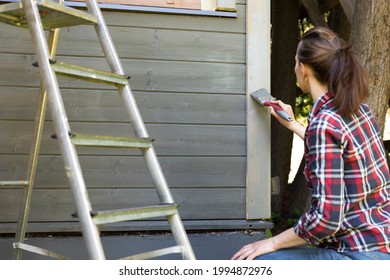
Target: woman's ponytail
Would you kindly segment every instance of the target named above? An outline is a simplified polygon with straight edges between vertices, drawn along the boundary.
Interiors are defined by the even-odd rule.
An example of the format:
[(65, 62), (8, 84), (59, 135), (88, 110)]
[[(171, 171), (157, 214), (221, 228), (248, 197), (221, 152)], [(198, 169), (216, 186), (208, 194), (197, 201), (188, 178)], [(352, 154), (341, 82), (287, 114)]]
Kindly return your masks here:
[(341, 48), (335, 52), (335, 56), (331, 64), (329, 75), (329, 82), (328, 84), (329, 90), (333, 92), (335, 104), (341, 115), (350, 115), (357, 112), (361, 103), (368, 97), (368, 82), (367, 73), (352, 51), (351, 51), (350, 47)]

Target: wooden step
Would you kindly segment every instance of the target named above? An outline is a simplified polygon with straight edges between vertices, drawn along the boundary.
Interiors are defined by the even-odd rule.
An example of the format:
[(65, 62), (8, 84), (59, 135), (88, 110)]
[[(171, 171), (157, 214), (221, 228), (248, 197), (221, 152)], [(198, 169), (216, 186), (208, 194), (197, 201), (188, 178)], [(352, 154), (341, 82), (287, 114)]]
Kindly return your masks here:
[(29, 186), (29, 181), (21, 180), (19, 181), (0, 181), (0, 187), (9, 186)]
[[(57, 2), (49, 0), (36, 0), (36, 1), (41, 17), (42, 24), (44, 29), (48, 30), (65, 27), (79, 25), (97, 24), (98, 20), (95, 16), (77, 9), (58, 4)], [(28, 28), (26, 20), (22, 2), (15, 2), (0, 5), (0, 21), (15, 26)]]
[(19, 242), (16, 242), (12, 244), (15, 249), (19, 249), (37, 254), (46, 256), (61, 260), (68, 260), (69, 258), (56, 253), (43, 248)]
[(104, 136), (97, 135), (77, 134), (71, 134), (71, 140), (74, 145), (79, 146), (99, 147), (122, 148), (139, 148), (144, 149), (152, 147), (152, 140), (143, 138), (130, 138), (126, 137)]
[(127, 85), (129, 77), (127, 76), (117, 74), (110, 72), (103, 71), (87, 67), (81, 66), (76, 65), (63, 62), (53, 62), (51, 65), (53, 69), (57, 74), (74, 78), (87, 81), (92, 82), (107, 84), (115, 86), (122, 85)]
[(159, 205), (141, 207), (124, 209), (101, 211), (92, 214), (92, 218), (95, 224), (99, 225), (104, 224), (126, 221), (146, 219), (149, 218), (169, 216), (177, 213), (177, 204), (163, 204)]

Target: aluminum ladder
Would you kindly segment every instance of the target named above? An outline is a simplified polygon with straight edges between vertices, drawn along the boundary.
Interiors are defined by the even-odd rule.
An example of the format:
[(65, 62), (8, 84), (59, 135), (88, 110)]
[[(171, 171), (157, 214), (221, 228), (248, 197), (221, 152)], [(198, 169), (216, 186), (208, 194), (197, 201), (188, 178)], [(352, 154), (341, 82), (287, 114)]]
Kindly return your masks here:
[[(14, 246), (14, 259), (20, 259), (23, 250), (60, 259), (67, 258), (56, 253), (24, 243), (41, 139), (47, 104), (50, 110), (54, 128), (75, 203), (77, 214), (88, 253), (90, 259), (105, 259), (105, 255), (101, 241), (98, 225), (126, 221), (165, 216), (168, 221), (173, 236), (176, 242), (176, 246), (143, 253), (123, 258), (127, 259), (147, 259), (174, 253), (180, 253), (183, 259), (194, 260), (195, 256), (173, 199), (136, 103), (129, 84), (128, 78), (125, 74), (100, 8), (95, 0), (86, 0), (87, 12), (66, 6), (62, 2), (55, 2), (51, 0), (23, 0), (19, 2), (14, 2), (0, 5), (0, 21), (9, 24), (29, 29), (34, 47), (41, 78), (41, 90), (35, 119), (33, 140), (31, 145), (27, 176), (27, 180), (0, 182), (0, 186), (24, 186), (24, 192), (21, 204)], [(126, 149), (133, 148), (141, 150), (153, 181), (160, 201), (160, 205), (105, 211), (93, 211), (91, 206), (75, 146), (113, 147)], [(71, 132), (56, 75), (63, 75), (93, 82), (109, 84), (117, 88), (127, 112), (136, 138), (85, 135)], [(98, 37), (111, 71), (107, 72), (76, 65), (55, 61), (55, 57), (59, 28), (82, 24), (94, 25), (96, 33)], [(45, 35), (45, 30), (49, 30), (48, 39)]]

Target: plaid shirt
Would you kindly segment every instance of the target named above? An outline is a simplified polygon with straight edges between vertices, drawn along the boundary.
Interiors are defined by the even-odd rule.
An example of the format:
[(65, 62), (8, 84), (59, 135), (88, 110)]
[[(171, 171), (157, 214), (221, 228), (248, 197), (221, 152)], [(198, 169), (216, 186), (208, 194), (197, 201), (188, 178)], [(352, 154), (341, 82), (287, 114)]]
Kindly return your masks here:
[(305, 176), (312, 191), (312, 202), (311, 209), (301, 217), (294, 226), (296, 234), (310, 243), (319, 247), (331, 248), (341, 252), (345, 250), (390, 252), (390, 177), (383, 142), (377, 125), (367, 105), (362, 104), (358, 112), (350, 117), (339, 116), (333, 102), (333, 96), (330, 92), (320, 98), (314, 105), (309, 115), (307, 128), (305, 134), (305, 157), (306, 161)]

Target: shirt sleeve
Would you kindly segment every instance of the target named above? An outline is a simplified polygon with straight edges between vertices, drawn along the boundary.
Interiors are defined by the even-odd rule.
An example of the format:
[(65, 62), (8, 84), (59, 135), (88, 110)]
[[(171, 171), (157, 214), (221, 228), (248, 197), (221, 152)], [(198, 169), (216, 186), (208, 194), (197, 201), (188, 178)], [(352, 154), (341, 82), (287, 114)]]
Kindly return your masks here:
[(344, 188), (345, 186), (343, 178), (343, 135), (340, 130), (328, 123), (318, 123), (309, 126), (305, 139), (307, 147), (306, 152), (306, 167), (305, 174), (312, 188), (312, 200), (311, 209), (300, 217), (294, 226), (294, 230), (297, 235), (312, 244), (319, 244), (324, 239), (330, 239), (339, 230), (344, 214)]

